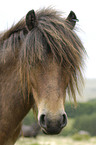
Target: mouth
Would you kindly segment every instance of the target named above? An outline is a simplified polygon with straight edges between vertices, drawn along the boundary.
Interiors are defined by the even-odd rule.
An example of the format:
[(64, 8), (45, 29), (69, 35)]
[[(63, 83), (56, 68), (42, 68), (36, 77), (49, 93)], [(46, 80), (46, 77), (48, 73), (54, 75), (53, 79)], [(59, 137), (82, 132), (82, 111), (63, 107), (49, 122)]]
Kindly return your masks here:
[(41, 128), (41, 129), (44, 134), (48, 134), (46, 130), (43, 128)]
[(61, 131), (61, 129), (58, 129), (58, 130), (55, 128), (51, 129), (53, 128), (47, 130), (43, 128), (41, 128), (43, 133), (47, 135), (55, 135), (60, 133)]

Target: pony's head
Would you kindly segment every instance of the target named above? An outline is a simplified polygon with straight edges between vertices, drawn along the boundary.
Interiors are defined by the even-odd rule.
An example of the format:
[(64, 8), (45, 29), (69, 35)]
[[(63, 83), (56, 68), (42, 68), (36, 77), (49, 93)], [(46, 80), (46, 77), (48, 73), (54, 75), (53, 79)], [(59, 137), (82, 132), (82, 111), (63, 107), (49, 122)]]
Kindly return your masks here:
[(75, 92), (76, 88), (79, 92), (78, 84), (79, 78), (81, 79), (82, 76), (81, 71), (83, 61), (83, 57), (85, 52), (84, 48), (80, 40), (76, 34), (73, 30), (77, 20), (75, 13), (71, 11), (67, 18), (68, 19), (62, 19), (64, 18), (60, 17), (59, 13), (54, 10), (49, 9), (43, 10), (35, 14), (34, 10), (30, 11), (26, 16), (26, 27), (28, 31), (25, 42), (24, 43), (23, 48), (21, 51), (21, 67), (24, 80), (22, 81), (27, 82), (27, 89), (29, 96), (32, 95), (34, 99), (34, 105), (37, 107), (38, 111), (38, 121), (43, 131), (48, 134), (58, 134), (67, 123), (67, 116), (65, 112), (64, 105), (66, 96), (66, 92), (68, 92), (69, 96), (73, 96), (75, 103), (76, 101), (76, 97)]

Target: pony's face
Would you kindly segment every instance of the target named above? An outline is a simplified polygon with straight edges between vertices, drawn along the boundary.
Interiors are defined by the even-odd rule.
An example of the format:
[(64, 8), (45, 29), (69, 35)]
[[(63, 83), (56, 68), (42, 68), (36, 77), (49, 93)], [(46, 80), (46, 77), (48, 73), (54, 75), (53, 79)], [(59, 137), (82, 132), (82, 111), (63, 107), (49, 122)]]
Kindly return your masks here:
[[(64, 107), (65, 98), (66, 90), (65, 92), (68, 82), (69, 78), (68, 78), (63, 69), (65, 69), (61, 66), (59, 65), (55, 59), (50, 58), (47, 60), (47, 64), (44, 65), (38, 64), (32, 69), (32, 90), (34, 99), (38, 109), (38, 121), (42, 129), (45, 133), (52, 134), (58, 134), (61, 130), (62, 128), (66, 126), (67, 122), (67, 116), (65, 112)], [(66, 77), (63, 76), (66, 75)]]
[(23, 50), (23, 54), (22, 57), (25, 57), (21, 60), (26, 60), (26, 64), (28, 63), (27, 67), (30, 70), (27, 84), (31, 83), (32, 88), (29, 87), (29, 91), (30, 93), (30, 90), (33, 95), (35, 102), (36, 105), (38, 109), (38, 121), (42, 129), (45, 133), (52, 134), (58, 134), (67, 123), (67, 116), (64, 109), (64, 105), (66, 93), (66, 89), (67, 90), (69, 95), (72, 94), (75, 102), (76, 98), (75, 93), (75, 89), (76, 87), (78, 91), (78, 75), (82, 76), (81, 73), (81, 69), (83, 57), (82, 56), (85, 49), (84, 48), (81, 42), (73, 30), (77, 20), (75, 13), (71, 11), (66, 20), (61, 19), (57, 13), (55, 17), (54, 15), (57, 12), (49, 13), (50, 12), (44, 10), (44, 13), (42, 10), (41, 14), (37, 12), (37, 17), (35, 14), (34, 10), (28, 12), (26, 16), (26, 27), (29, 33), (26, 37), (25, 46)]

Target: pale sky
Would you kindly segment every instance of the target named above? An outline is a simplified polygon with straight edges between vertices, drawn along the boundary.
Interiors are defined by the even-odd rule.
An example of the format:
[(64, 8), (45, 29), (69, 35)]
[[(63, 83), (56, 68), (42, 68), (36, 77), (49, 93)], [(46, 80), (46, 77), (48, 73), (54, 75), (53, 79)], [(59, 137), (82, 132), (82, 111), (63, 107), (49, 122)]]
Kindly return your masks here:
[(78, 28), (80, 28), (76, 30), (79, 32), (77, 32), (82, 41), (84, 45), (88, 55), (88, 59), (86, 60), (85, 75), (86, 78), (96, 78), (96, 39), (96, 1), (94, 0), (48, 0), (50, 1), (46, 0), (2, 0), (0, 3), (0, 31), (5, 30), (11, 27), (12, 25), (13, 24), (17, 22), (24, 16), (25, 16), (28, 11), (32, 9), (37, 10), (42, 8), (45, 7), (51, 6), (60, 11), (64, 12), (64, 16), (67, 17), (67, 16), (72, 9), (76, 14), (79, 21), (76, 26)]

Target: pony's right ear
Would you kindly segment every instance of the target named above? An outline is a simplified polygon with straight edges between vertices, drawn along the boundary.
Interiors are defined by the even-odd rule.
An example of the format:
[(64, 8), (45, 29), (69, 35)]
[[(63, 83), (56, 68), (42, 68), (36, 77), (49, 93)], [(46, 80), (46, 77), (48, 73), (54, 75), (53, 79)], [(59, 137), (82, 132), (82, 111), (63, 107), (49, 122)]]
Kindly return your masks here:
[(66, 20), (66, 22), (70, 24), (70, 28), (73, 29), (74, 28), (77, 21), (79, 21), (76, 16), (74, 12), (72, 11), (71, 11), (68, 16)]
[(28, 12), (26, 16), (26, 25), (28, 30), (31, 31), (37, 24), (37, 20), (34, 10), (32, 10)]

